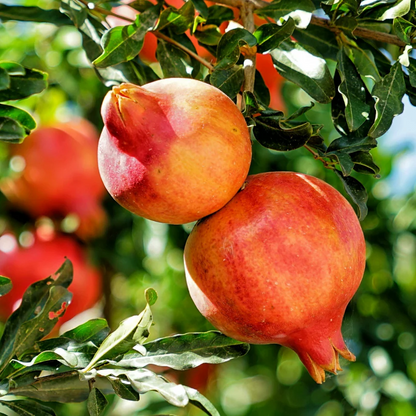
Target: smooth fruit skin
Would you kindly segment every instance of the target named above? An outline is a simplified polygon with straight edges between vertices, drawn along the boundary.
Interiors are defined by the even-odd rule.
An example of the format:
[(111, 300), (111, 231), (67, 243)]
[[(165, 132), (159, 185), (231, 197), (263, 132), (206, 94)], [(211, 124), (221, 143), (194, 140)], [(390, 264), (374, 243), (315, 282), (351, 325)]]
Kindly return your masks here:
[(92, 307), (100, 298), (102, 291), (101, 275), (97, 269), (88, 263), (86, 254), (81, 246), (72, 238), (65, 236), (57, 236), (47, 241), (36, 238), (34, 242), (30, 247), (26, 248), (16, 246), (14, 250), (6, 253), (0, 250), (0, 275), (8, 277), (12, 280), (13, 287), (11, 291), (0, 299), (0, 316), (6, 318), (17, 308), (24, 293), (31, 284), (55, 273), (60, 267), (67, 257), (73, 263), (73, 281), (68, 289), (73, 295), (72, 300), (65, 313), (58, 323), (60, 325), (82, 312)]
[(93, 125), (86, 120), (81, 119), (66, 123), (62, 123), (36, 129), (22, 144), (10, 146), (11, 156), (23, 158), (25, 166), (23, 171), (4, 179), (0, 184), (0, 189), (14, 206), (26, 212), (35, 218), (42, 216), (65, 216), (69, 214), (76, 214), (79, 219), (79, 226), (76, 231), (77, 235), (84, 239), (95, 237), (101, 233), (106, 223), (106, 215), (101, 205), (101, 201), (105, 194), (105, 189), (100, 178), (96, 156), (98, 144), (98, 134)]
[(339, 369), (338, 354), (351, 361), (356, 359), (345, 345), (340, 329), (346, 307), (361, 282), (365, 266), (365, 242), (359, 222), (351, 206), (339, 192), (321, 180), (307, 175), (289, 172), (274, 172), (249, 176), (242, 190), (221, 210), (197, 223), (187, 241), (184, 254), (187, 282), (191, 296), (200, 312), (217, 328), (232, 338), (255, 344), (277, 343), (292, 348), (299, 356), (313, 378), (320, 384), (325, 380), (325, 370), (335, 373)]
[(108, 93), (103, 102), (102, 115), (105, 126), (99, 141), (98, 158), (101, 176), (107, 190), (120, 205), (139, 216), (155, 221), (174, 224), (181, 224), (197, 220), (220, 209), (236, 194), (246, 178), (251, 160), (251, 143), (248, 129), (243, 116), (233, 102), (219, 90), (208, 84), (191, 79), (170, 78), (153, 82), (141, 87), (131, 84), (121, 84)]

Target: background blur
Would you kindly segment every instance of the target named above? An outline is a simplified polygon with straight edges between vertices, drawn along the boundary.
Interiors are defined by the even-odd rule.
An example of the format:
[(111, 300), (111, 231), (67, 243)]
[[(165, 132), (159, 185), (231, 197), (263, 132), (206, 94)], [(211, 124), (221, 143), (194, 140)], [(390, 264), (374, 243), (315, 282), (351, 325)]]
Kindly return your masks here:
[[(362, 223), (367, 243), (367, 267), (362, 285), (347, 310), (343, 327), (343, 333), (349, 348), (358, 357), (355, 363), (342, 362), (343, 372), (337, 376), (332, 376), (321, 386), (315, 384), (293, 352), (277, 345), (253, 346), (247, 356), (219, 366), (204, 367), (182, 374), (167, 372), (166, 376), (197, 388), (210, 399), (222, 414), (229, 416), (265, 416), (292, 415), (337, 416), (356, 415), (409, 416), (416, 415), (416, 301), (416, 197), (413, 190), (416, 180), (416, 133), (414, 127), (415, 109), (407, 102), (405, 113), (397, 118), (390, 132), (379, 140), (381, 146), (373, 152), (375, 161), (381, 168), (381, 179), (359, 175), (369, 193), (369, 214)], [(106, 303), (99, 301), (93, 309), (78, 317), (78, 323), (103, 314), (113, 328), (123, 319), (141, 311), (144, 306), (143, 292), (148, 287), (154, 287), (160, 296), (153, 308), (155, 324), (150, 339), (178, 333), (210, 330), (211, 326), (197, 311), (188, 294), (184, 277), (182, 257), (184, 244), (192, 226), (170, 226), (141, 219), (124, 210), (107, 195), (101, 201), (109, 219), (100, 235), (90, 239), (76, 233), (77, 222), (71, 222), (71, 216), (63, 215), (53, 218), (36, 218), (12, 204), (0, 193), (0, 251), (7, 252), (10, 248), (3, 237), (12, 233), (24, 247), (30, 247), (36, 234), (46, 224), (52, 233), (65, 234), (86, 251), (89, 261), (97, 267), (103, 279), (102, 292), (107, 299)], [(4, 22), (0, 27), (0, 60), (19, 62), (27, 67), (40, 69), (49, 73), (50, 87), (43, 93), (17, 103), (33, 114), (40, 126), (69, 122), (78, 117), (85, 118), (101, 130), (100, 104), (107, 91), (90, 68), (81, 46), (81, 37), (74, 27), (12, 22)], [(251, 173), (278, 170), (291, 170), (319, 177), (343, 192), (340, 182), (304, 149), (285, 154), (268, 150), (255, 143)], [(156, 394), (142, 395), (140, 402), (128, 402), (111, 396), (106, 415), (203, 415), (195, 408), (180, 409), (169, 406)], [(19, 145), (8, 146), (0, 144), (0, 173), (2, 180), (18, 175), (23, 168), (12, 156)], [(294, 85), (286, 83), (281, 90), (289, 113), (300, 106), (309, 104), (308, 96)], [(308, 114), (308, 120), (331, 127), (329, 106), (317, 104)], [(87, 415), (85, 404), (54, 405), (58, 415)], [(52, 1), (27, 1), (2, 2), (8, 4), (36, 5), (47, 8), (57, 5)], [(93, 290), (96, 281), (82, 280), (82, 291)], [(323, 133), (329, 142), (336, 137), (334, 131), (324, 128)], [(30, 269), (38, 268), (35, 257)], [(64, 325), (77, 324), (73, 321)]]

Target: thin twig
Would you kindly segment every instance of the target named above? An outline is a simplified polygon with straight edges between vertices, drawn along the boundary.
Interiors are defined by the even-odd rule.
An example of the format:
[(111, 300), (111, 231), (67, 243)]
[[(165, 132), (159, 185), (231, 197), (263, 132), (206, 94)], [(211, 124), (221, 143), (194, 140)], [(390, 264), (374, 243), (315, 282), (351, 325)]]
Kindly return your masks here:
[[(209, 62), (203, 58), (180, 43), (172, 39), (158, 31), (148, 31), (152, 34), (158, 38), (162, 39), (165, 41), (174, 45), (185, 52), (203, 65), (207, 67), (210, 71), (214, 71), (214, 66)], [(126, 21), (131, 23), (135, 21), (129, 18), (112, 12), (97, 6), (95, 6), (93, 10), (95, 10), (103, 15), (115, 17)], [(78, 0), (82, 3), (88, 7), (88, 0)]]

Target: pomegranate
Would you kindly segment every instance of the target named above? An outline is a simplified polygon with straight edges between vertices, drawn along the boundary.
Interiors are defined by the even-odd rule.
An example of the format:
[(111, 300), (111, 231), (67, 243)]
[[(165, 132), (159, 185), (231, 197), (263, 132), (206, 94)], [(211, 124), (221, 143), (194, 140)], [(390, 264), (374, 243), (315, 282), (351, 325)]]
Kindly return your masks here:
[(341, 332), (341, 325), (346, 306), (359, 286), (365, 266), (365, 243), (359, 222), (351, 206), (339, 192), (324, 182), (311, 176), (289, 172), (275, 172), (249, 176), (241, 191), (221, 210), (197, 223), (186, 244), (184, 257), (189, 291), (198, 309), (213, 325), (230, 337), (254, 344), (276, 343), (292, 348), (298, 355), (315, 381), (321, 384), (325, 379), (325, 370), (334, 373), (340, 370), (339, 355), (351, 361), (356, 359), (345, 345)]
[(174, 224), (181, 224), (197, 220), (220, 209), (233, 197), (246, 179), (251, 159), (251, 145), (249, 133), (243, 116), (233, 102), (219, 90), (208, 84), (191, 79), (171, 78), (156, 81), (141, 87), (131, 84), (124, 84), (114, 87), (105, 97), (102, 108), (102, 114), (105, 126), (100, 138), (98, 156), (100, 173), (107, 190), (120, 205), (138, 215), (155, 221)]
[(56, 272), (65, 260), (65, 256), (72, 262), (74, 272), (72, 284), (68, 288), (73, 294), (71, 303), (62, 318), (58, 322), (58, 326), (80, 313), (92, 307), (99, 299), (101, 295), (101, 277), (97, 269), (88, 263), (85, 252), (79, 244), (71, 238), (66, 236), (56, 236), (49, 240), (45, 240), (35, 237), (34, 243), (28, 248), (19, 247), (16, 243), (10, 246), (5, 252), (0, 250), (0, 274), (9, 277), (12, 281), (13, 287), (11, 291), (0, 299), (0, 316), (6, 318), (19, 306), (21, 298), (26, 290), (32, 283), (45, 278)]
[(0, 189), (15, 206), (36, 218), (42, 216), (65, 216), (69, 214), (74, 214), (78, 217), (79, 225), (76, 232), (81, 238), (88, 239), (101, 233), (106, 222), (106, 215), (100, 204), (105, 192), (98, 170), (96, 155), (98, 143), (98, 135), (93, 125), (87, 121), (80, 119), (67, 123), (57, 124), (47, 127), (41, 127), (36, 130), (20, 145), (10, 145), (10, 153), (22, 168), (15, 175), (4, 179), (0, 184)]

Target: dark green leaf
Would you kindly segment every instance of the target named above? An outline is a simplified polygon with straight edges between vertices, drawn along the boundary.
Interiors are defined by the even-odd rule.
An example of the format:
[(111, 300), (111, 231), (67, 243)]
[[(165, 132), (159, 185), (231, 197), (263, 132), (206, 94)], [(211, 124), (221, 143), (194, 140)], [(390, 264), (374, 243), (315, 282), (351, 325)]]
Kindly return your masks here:
[(355, 18), (348, 16), (342, 16), (336, 20), (335, 25), (343, 31), (349, 34), (353, 34), (352, 33), (356, 28), (358, 24), (357, 20)]
[(312, 54), (297, 43), (286, 41), (281, 43), (280, 48), (270, 52), (275, 66), (281, 75), (303, 88), (312, 98), (321, 103), (329, 103), (335, 94), (334, 82), (327, 66), (325, 60)]
[(0, 68), (2, 68), (7, 71), (8, 75), (25, 75), (26, 73), (26, 69), (21, 65), (17, 63), (13, 62), (8, 62), (2, 61), (4, 62), (0, 62)]
[(331, 155), (335, 157), (340, 166), (342, 173), (344, 177), (348, 176), (351, 174), (354, 167), (354, 163), (351, 158), (351, 157), (348, 153), (341, 150), (342, 151), (335, 151), (331, 152)]
[(383, 78), (383, 80), (375, 84), (372, 93), (372, 95), (376, 97), (376, 119), (369, 132), (369, 135), (374, 138), (380, 137), (382, 135), (389, 129), (395, 116), (400, 114), (403, 112), (403, 108), (402, 98), (406, 90), (404, 78), (400, 63), (398, 62), (392, 66), (389, 74)]
[(226, 69), (215, 69), (212, 73), (210, 79), (210, 83), (214, 86), (218, 88), (222, 91), (232, 99), (234, 99), (237, 95), (240, 90), (244, 80), (244, 71), (242, 65), (235, 65)]
[(313, 132), (312, 125), (308, 122), (306, 122), (294, 125), (286, 122), (280, 117), (273, 116), (265, 117), (260, 116), (255, 118), (254, 134), (259, 143), (268, 148), (279, 151), (290, 151), (301, 147), (307, 143)]
[(133, 401), (138, 401), (140, 398), (140, 394), (135, 390), (133, 388), (130, 383), (125, 376), (121, 376), (118, 378), (112, 377), (108, 377), (108, 379), (111, 383), (115, 393), (120, 397), (126, 400)]
[[(25, 111), (21, 109), (11, 106), (0, 104), (0, 119), (11, 119), (15, 121), (24, 131), (25, 135), (29, 134), (32, 130), (36, 128), (36, 123), (32, 116)], [(11, 140), (10, 134), (6, 134), (3, 138), (2, 129), (0, 126), (0, 139), (5, 140)], [(25, 136), (16, 138), (16, 139), (20, 139)]]
[(25, 68), (25, 75), (15, 75), (10, 77), (10, 85), (8, 89), (4, 89), (0, 91), (0, 101), (16, 100), (24, 98), (40, 92), (47, 88), (48, 82), (47, 84), (48, 75), (47, 73), (34, 69), (29, 69)]
[(10, 78), (9, 74), (5, 68), (0, 67), (0, 90), (4, 90), (9, 88), (10, 86)]
[(265, 110), (265, 107), (264, 107), (258, 102), (256, 97), (255, 94), (249, 91), (244, 91), (242, 96), (244, 96), (242, 100), (244, 104), (242, 112), (245, 118), (251, 117), (252, 114)]
[(98, 416), (102, 414), (106, 407), (108, 403), (107, 399), (106, 398), (102, 392), (98, 389), (94, 387), (91, 391), (88, 397), (87, 406), (88, 411), (90, 416)]
[(295, 25), (293, 19), (289, 19), (283, 26), (279, 26), (276, 24), (265, 24), (259, 27), (253, 34), (256, 38), (258, 43), (257, 50), (258, 53), (266, 53), (278, 47), (282, 41), (289, 39), (295, 29)]
[(366, 151), (361, 151), (350, 154), (352, 160), (355, 164), (354, 168), (357, 172), (362, 173), (376, 175), (380, 172), (380, 168), (375, 164), (372, 157), (370, 153)]
[(318, 26), (314, 26), (310, 25), (306, 30), (297, 30), (293, 33), (296, 39), (301, 45), (309, 46), (316, 50), (319, 54), (325, 58), (334, 60), (335, 61), (337, 60), (337, 56), (339, 49), (337, 41), (334, 33), (324, 28)]
[(209, 10), (206, 4), (203, 0), (191, 0), (195, 7), (195, 8), (200, 14), (203, 18), (208, 18), (209, 14)]
[(361, 138), (360, 136), (356, 138), (343, 136), (331, 142), (331, 143), (328, 147), (327, 152), (330, 153), (336, 151), (343, 151), (349, 153), (353, 153), (359, 151), (368, 151), (373, 148), (377, 147), (377, 142), (374, 138), (368, 137)]
[(219, 412), (216, 409), (210, 401), (204, 396), (196, 390), (192, 388), (185, 386), (184, 387), (185, 391), (188, 396), (189, 400), (190, 403), (204, 411), (207, 414), (211, 416), (220, 416)]
[[(32, 320), (36, 319), (39, 314), (45, 315), (45, 305), (48, 301), (50, 292), (54, 288), (62, 287), (65, 288), (69, 286), (72, 281), (72, 265), (70, 261), (66, 260), (59, 270), (55, 273), (54, 278), (50, 277), (36, 282), (29, 287), (23, 296), (20, 307), (10, 316), (5, 325), (4, 331), (0, 341), (0, 374), (14, 354), (17, 349), (21, 350), (21, 346), (16, 343), (16, 339), (24, 335), (24, 329), (29, 323), (35, 324)], [(39, 339), (48, 334), (46, 330), (41, 334), (38, 328), (33, 325), (38, 332)], [(56, 321), (56, 317), (48, 322), (48, 327), (51, 328)]]
[[(260, 72), (256, 70), (254, 89), (254, 93), (257, 100), (261, 103), (266, 106), (268, 106), (270, 102), (270, 92), (264, 81), (262, 76)], [(276, 76), (278, 75), (277, 71), (275, 72)]]
[(136, 0), (132, 2), (130, 2), (128, 3), (129, 7), (130, 7), (140, 12), (143, 12), (150, 8), (154, 6), (154, 4), (149, 1), (145, 0)]
[(71, 23), (70, 19), (66, 16), (61, 13), (57, 10), (51, 9), (52, 10), (47, 10), (37, 7), (11, 6), (0, 4), (0, 18), (2, 21), (15, 20), (20, 21), (43, 22), (51, 23), (58, 26), (65, 25), (70, 25)]
[(371, 108), (366, 103), (366, 88), (361, 79), (360, 75), (351, 61), (346, 54), (344, 49), (341, 49), (338, 54), (338, 66), (337, 68), (340, 74), (341, 82), (338, 88), (339, 92), (342, 94), (345, 106), (345, 116), (349, 131), (356, 131), (367, 119)]
[(196, 367), (205, 363), (216, 364), (223, 363), (244, 355), (249, 351), (249, 345), (230, 338), (217, 331), (212, 331), (204, 333), (191, 333), (162, 338), (149, 342), (144, 345), (147, 351), (146, 356), (131, 350), (118, 361), (111, 362), (111, 365), (118, 367), (133, 368), (140, 368), (151, 364), (161, 366), (166, 366), (178, 370), (183, 370)]
[(86, 322), (73, 329), (62, 334), (59, 338), (65, 338), (70, 339), (76, 341), (80, 343), (84, 343), (90, 341), (97, 345), (100, 345), (104, 339), (109, 335), (110, 329), (105, 319), (97, 318), (99, 319), (93, 319)]
[(159, 6), (155, 6), (136, 16), (136, 20), (133, 24), (125, 26), (118, 26), (111, 29), (105, 33), (102, 39), (102, 43), (104, 50), (102, 54), (92, 62), (96, 67), (101, 68), (118, 64), (133, 59), (140, 51), (143, 45), (145, 34), (154, 26), (158, 16)]
[(217, 54), (217, 62), (216, 69), (224, 69), (229, 68), (236, 64), (240, 56), (240, 49), (243, 45), (247, 45), (251, 47), (255, 46), (257, 42), (256, 38), (250, 32), (245, 29), (237, 28), (230, 31), (223, 35), (218, 45)]
[(214, 25), (219, 26), (222, 22), (227, 21), (234, 20), (234, 13), (232, 9), (218, 5), (214, 5), (208, 8), (208, 17), (206, 21), (206, 25)]
[(156, 302), (158, 298), (157, 292), (152, 288), (149, 288), (145, 290), (145, 299), (149, 306), (153, 306)]
[(0, 276), (0, 296), (2, 296), (8, 293), (12, 288), (12, 283), (10, 279), (6, 277), (2, 276)]
[(26, 130), (23, 128), (19, 122), (10, 118), (0, 117), (0, 140), (5, 142), (14, 143), (21, 143), (27, 134)]
[(367, 193), (363, 185), (359, 181), (354, 178), (350, 176), (344, 177), (340, 171), (335, 170), (336, 173), (341, 180), (346, 191), (358, 208), (359, 214), (358, 216), (361, 222), (366, 216), (369, 211), (366, 204), (368, 198)]
[(193, 69), (191, 60), (188, 54), (182, 50), (175, 46), (169, 43), (159, 39), (156, 54), (165, 78), (172, 77), (178, 77), (191, 78), (191, 74)]
[(85, 5), (83, 5), (78, 2), (74, 0), (61, 0), (60, 11), (69, 17), (77, 28), (81, 28), (84, 24), (88, 16), (88, 11)]
[(222, 35), (218, 27), (210, 27), (208, 28), (203, 28), (203, 30), (196, 30), (194, 33), (195, 38), (201, 43), (203, 44), (215, 46), (218, 44), (222, 36)]
[(13, 400), (1, 401), (2, 405), (7, 407), (14, 411), (17, 414), (23, 416), (55, 416), (55, 412), (50, 408), (43, 405), (35, 401), (25, 399), (27, 400)]
[(356, 43), (354, 47), (350, 48), (348, 54), (351, 59), (351, 56), (360, 76), (371, 77), (375, 82), (379, 82), (381, 79), (373, 54), (370, 50), (364, 50), (360, 48)]
[(171, 7), (164, 10), (160, 15), (156, 29), (160, 31), (164, 29), (169, 26), (177, 35), (183, 33), (191, 27), (193, 23), (195, 14), (195, 9), (193, 3), (190, 1), (185, 3), (180, 9), (175, 9)]
[(290, 17), (294, 19), (297, 26), (301, 27), (305, 27), (309, 24), (310, 18), (311, 13), (315, 10), (315, 6), (312, 1), (308, 0), (281, 0), (279, 1), (273, 2), (266, 6), (262, 8), (256, 10), (255, 13), (261, 16), (272, 17), (275, 21), (279, 21), (280, 18)]
[(400, 17), (397, 18), (393, 20), (393, 33), (397, 36), (404, 42), (408, 44), (410, 44), (411, 40), (411, 35), (413, 31), (414, 31), (416, 27), (410, 22)]
[(410, 85), (414, 88), (416, 88), (416, 59), (410, 58), (409, 59), (409, 65), (408, 69), (409, 73), (409, 77)]

